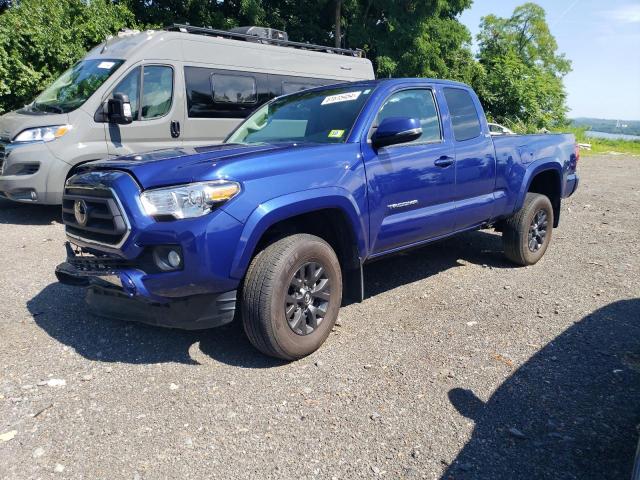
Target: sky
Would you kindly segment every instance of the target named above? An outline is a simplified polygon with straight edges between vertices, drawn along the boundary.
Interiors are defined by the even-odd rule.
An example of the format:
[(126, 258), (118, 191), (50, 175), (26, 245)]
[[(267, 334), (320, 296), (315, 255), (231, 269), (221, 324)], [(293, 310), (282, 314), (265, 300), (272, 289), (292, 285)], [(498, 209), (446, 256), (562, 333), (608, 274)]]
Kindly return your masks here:
[[(564, 53), (572, 62), (573, 71), (563, 79), (568, 94), (569, 118), (588, 117), (627, 120), (640, 120), (640, 0), (533, 0), (546, 10), (548, 25), (558, 44), (558, 51)], [(461, 15), (460, 21), (468, 27), (474, 37), (478, 32), (481, 17), (491, 13), (503, 17), (508, 17), (518, 5), (524, 4), (526, 0), (474, 0), (473, 6)]]

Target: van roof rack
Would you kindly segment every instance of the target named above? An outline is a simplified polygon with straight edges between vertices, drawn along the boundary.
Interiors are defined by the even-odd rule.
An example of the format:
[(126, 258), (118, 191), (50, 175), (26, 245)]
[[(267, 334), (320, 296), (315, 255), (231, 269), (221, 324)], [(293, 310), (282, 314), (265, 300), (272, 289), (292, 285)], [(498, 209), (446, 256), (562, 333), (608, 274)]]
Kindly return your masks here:
[(348, 56), (364, 58), (366, 53), (361, 49), (346, 49), (334, 47), (324, 46), (307, 43), (263, 37), (250, 34), (236, 32), (216, 29), (205, 27), (197, 27), (186, 24), (179, 24), (175, 23), (163, 29), (167, 31), (176, 31), (194, 34), (246, 41), (250, 41), (281, 46), (301, 49), (329, 53), (333, 53)]

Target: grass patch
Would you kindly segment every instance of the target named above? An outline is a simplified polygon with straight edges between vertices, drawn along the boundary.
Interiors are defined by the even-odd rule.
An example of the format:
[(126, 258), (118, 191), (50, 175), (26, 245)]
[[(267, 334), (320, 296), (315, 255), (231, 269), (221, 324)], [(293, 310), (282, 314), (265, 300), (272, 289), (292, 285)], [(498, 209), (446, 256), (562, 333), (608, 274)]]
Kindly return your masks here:
[(612, 152), (626, 154), (636, 155), (640, 156), (640, 141), (603, 139), (588, 137), (585, 134), (586, 128), (568, 127), (567, 128), (559, 129), (557, 133), (574, 133), (577, 143), (586, 143), (591, 144), (591, 150), (581, 150), (581, 155), (588, 155), (607, 154)]

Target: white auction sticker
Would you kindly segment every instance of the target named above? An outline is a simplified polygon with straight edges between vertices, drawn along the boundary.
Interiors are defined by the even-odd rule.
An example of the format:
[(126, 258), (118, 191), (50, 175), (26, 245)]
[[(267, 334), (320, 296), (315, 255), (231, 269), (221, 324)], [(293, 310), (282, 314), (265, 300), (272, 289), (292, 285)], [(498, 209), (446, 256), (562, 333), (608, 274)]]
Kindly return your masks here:
[(110, 69), (114, 66), (115, 62), (103, 61), (98, 65), (99, 70), (100, 69)]
[(341, 102), (352, 101), (356, 100), (361, 95), (362, 91), (354, 91), (356, 92), (351, 92), (334, 95), (325, 97), (321, 104), (322, 105), (327, 105)]

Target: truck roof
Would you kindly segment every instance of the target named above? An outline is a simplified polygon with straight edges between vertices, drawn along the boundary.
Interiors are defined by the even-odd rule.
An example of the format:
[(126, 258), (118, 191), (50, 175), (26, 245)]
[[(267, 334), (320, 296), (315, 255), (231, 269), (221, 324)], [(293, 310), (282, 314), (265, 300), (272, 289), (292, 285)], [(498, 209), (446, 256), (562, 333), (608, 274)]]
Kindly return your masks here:
[(372, 80), (367, 80), (354, 82), (354, 84), (372, 86), (382, 84), (396, 83), (399, 84), (410, 84), (414, 83), (419, 84), (430, 83), (457, 86), (461, 86), (467, 88), (471, 88), (470, 86), (462, 82), (445, 79), (439, 79), (424, 77), (413, 77), (411, 78), (388, 78)]
[[(399, 85), (410, 85), (414, 84), (418, 85), (431, 84), (445, 85), (458, 87), (462, 87), (468, 89), (473, 89), (469, 85), (462, 82), (455, 81), (453, 80), (415, 77), (413, 78), (389, 78), (370, 80), (360, 80), (349, 82), (349, 86), (361, 86), (364, 88), (373, 88), (380, 85), (398, 84)], [(309, 90), (319, 90), (332, 86), (330, 85), (323, 86), (319, 86)]]

